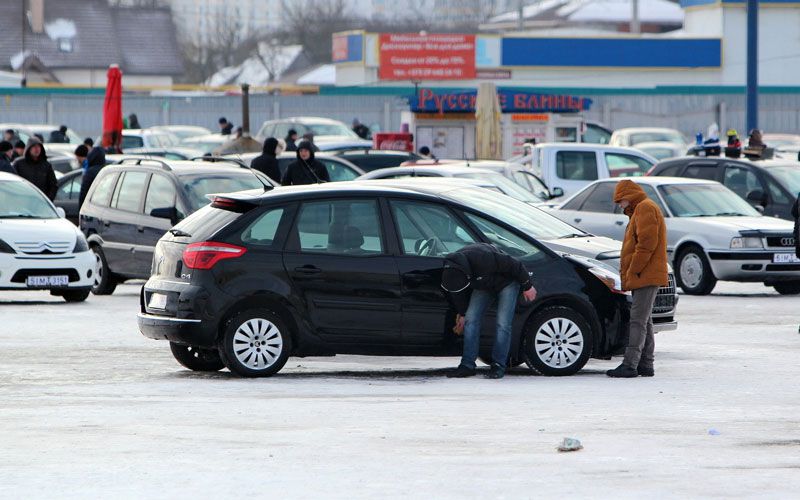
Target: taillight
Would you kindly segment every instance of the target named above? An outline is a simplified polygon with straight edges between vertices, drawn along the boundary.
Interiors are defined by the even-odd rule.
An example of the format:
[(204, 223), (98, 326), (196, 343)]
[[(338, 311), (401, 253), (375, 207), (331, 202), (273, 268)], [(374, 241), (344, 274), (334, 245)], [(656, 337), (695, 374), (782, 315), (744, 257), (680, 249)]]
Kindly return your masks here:
[(192, 243), (184, 250), (182, 258), (184, 266), (193, 269), (207, 270), (213, 268), (216, 263), (222, 260), (241, 257), (246, 251), (246, 248), (229, 244), (210, 241), (204, 242)]

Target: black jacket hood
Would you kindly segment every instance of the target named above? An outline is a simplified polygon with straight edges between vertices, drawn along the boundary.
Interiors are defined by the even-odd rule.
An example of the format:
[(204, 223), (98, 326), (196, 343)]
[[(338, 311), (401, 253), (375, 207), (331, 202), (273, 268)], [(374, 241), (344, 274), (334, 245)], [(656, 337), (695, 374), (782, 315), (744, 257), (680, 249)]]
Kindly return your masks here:
[(270, 137), (265, 140), (262, 150), (263, 154), (274, 157), (276, 156), (276, 150), (279, 143), (277, 139), (273, 137)]
[(41, 146), (41, 154), (39, 157), (38, 162), (46, 161), (47, 157), (45, 148), (41, 141), (36, 138), (31, 137), (28, 141), (24, 153), (24, 159), (31, 163), (35, 163), (35, 162), (30, 154), (30, 150), (32, 146), (37, 145)]
[(297, 150), (296, 155), (298, 160), (302, 159), (301, 158), (299, 153), (301, 149), (307, 149), (310, 153), (310, 157), (309, 161), (315, 159), (314, 148), (313, 144), (310, 141), (304, 140), (297, 144)]
[(94, 147), (89, 153), (87, 157), (87, 165), (90, 167), (98, 166), (101, 167), (106, 165), (106, 160), (105, 153), (101, 147)]

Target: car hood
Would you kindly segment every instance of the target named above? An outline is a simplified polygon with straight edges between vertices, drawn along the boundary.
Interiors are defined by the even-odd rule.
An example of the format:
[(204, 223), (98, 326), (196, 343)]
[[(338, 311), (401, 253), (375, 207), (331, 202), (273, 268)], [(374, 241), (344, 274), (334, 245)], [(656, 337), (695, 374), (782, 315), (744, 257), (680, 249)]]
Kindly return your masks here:
[(621, 242), (606, 237), (592, 236), (563, 238), (542, 241), (552, 250), (558, 252), (563, 252), (599, 260), (604, 261), (617, 261), (613, 266), (617, 269), (621, 247)]
[(706, 227), (710, 230), (728, 229), (733, 232), (744, 230), (750, 230), (791, 232), (793, 229), (793, 223), (789, 221), (772, 217), (761, 217), (745, 216), (741, 217), (733, 216), (721, 216), (719, 217), (693, 217), (679, 218), (684, 221), (691, 220), (700, 228)]
[(20, 253), (39, 253), (48, 250), (52, 253), (70, 253), (75, 246), (78, 230), (72, 223), (65, 219), (59, 218), (55, 219), (0, 219), (0, 238)]

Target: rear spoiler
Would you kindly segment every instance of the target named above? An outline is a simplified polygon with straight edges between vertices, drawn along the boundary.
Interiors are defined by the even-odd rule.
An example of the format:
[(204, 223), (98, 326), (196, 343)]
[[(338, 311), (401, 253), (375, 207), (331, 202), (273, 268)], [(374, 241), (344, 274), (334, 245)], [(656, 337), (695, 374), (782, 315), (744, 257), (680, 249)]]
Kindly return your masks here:
[(210, 200), (212, 207), (238, 213), (244, 213), (254, 208), (259, 205), (257, 198), (245, 197), (234, 195), (214, 194), (210, 194), (205, 197)]

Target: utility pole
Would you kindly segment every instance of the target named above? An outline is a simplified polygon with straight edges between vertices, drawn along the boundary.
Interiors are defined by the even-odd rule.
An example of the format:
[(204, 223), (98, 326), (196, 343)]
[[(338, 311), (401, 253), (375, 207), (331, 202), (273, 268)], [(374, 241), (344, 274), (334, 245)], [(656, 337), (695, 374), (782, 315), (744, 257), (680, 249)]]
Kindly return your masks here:
[(26, 0), (20, 0), (22, 9), (21, 30), (22, 58), (22, 67), (21, 65), (22, 75), (21, 86), (26, 88), (27, 84), (27, 79), (25, 63), (26, 63), (26, 52), (25, 38), (27, 17), (26, 12)]
[(631, 33), (639, 34), (641, 31), (639, 16), (639, 0), (632, 0), (632, 16), (629, 29)]
[(758, 0), (747, 0), (747, 72), (746, 109), (746, 126), (748, 131), (758, 128)]
[(524, 0), (518, 0), (517, 4), (518, 18), (518, 23), (517, 27), (520, 31), (523, 29), (524, 25), (524, 16), (523, 18), (524, 10)]

